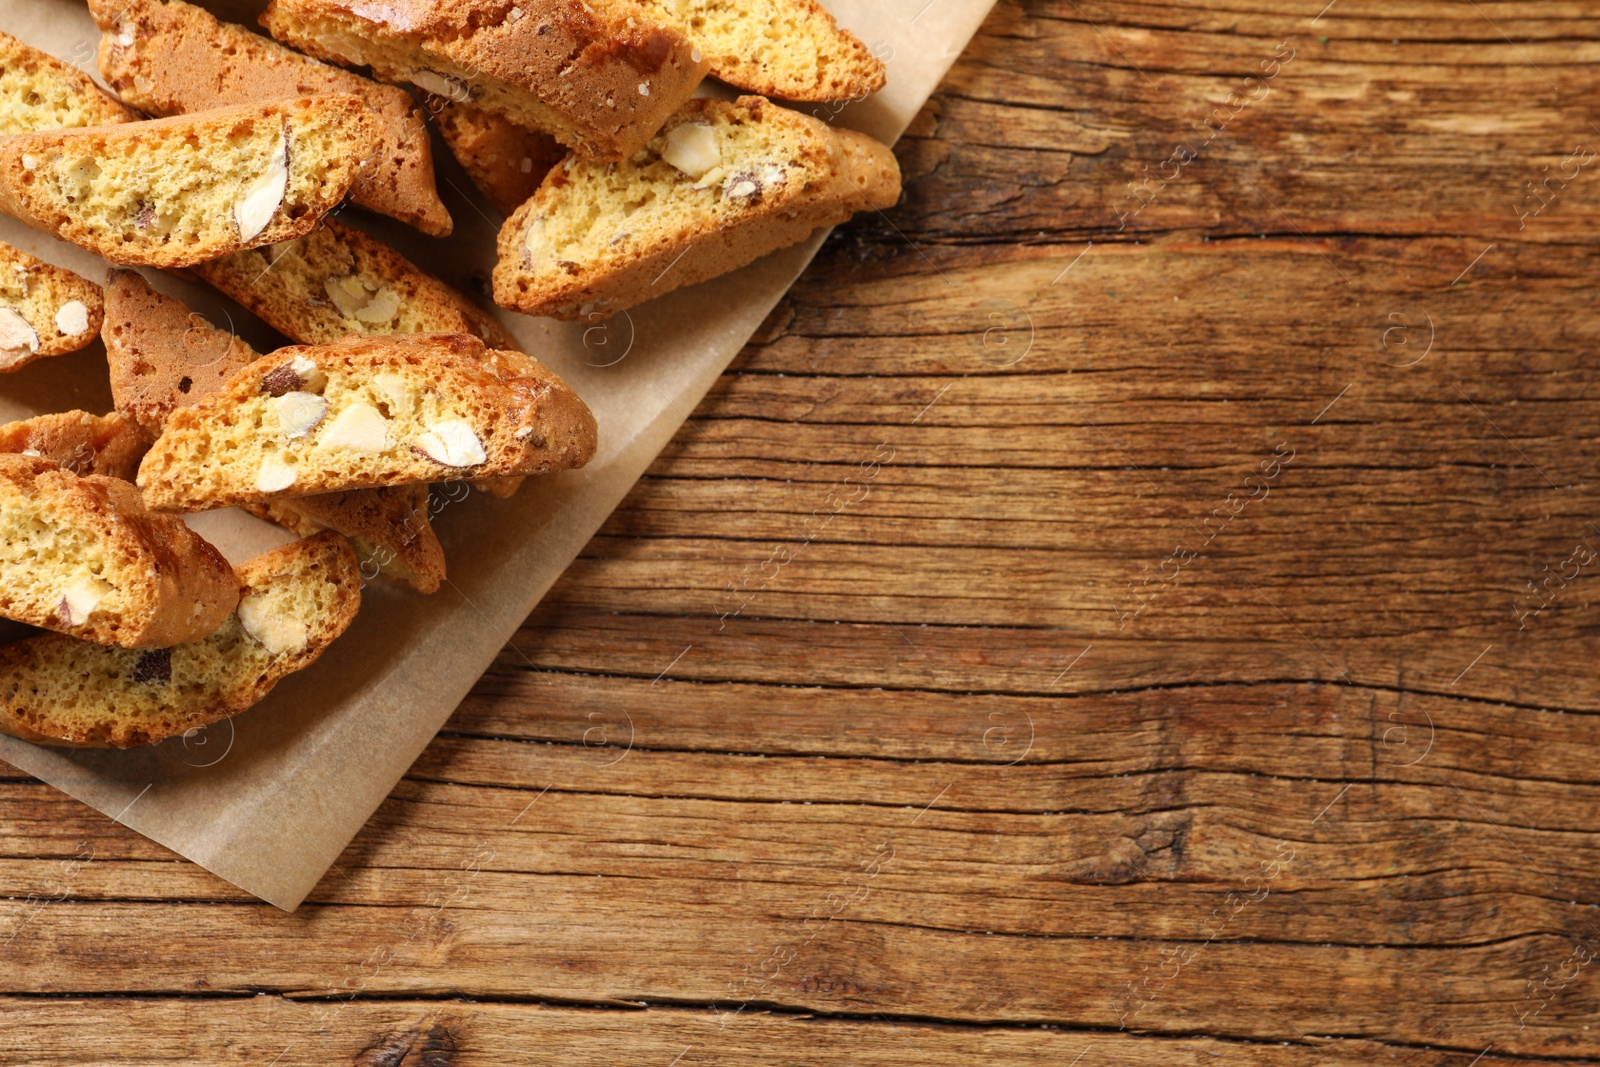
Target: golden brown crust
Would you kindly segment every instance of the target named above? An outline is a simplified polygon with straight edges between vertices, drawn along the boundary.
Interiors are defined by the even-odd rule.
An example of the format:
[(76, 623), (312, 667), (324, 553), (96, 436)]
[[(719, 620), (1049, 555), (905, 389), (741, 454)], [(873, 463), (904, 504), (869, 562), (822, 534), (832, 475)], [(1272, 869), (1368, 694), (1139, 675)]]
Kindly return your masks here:
[(814, 0), (638, 0), (643, 7), (682, 26), (707, 56), (713, 75), (735, 88), (762, 95), (809, 102), (856, 100), (883, 88), (887, 80), (884, 65), (855, 35), (840, 27), (835, 18)]
[[(149, 512), (135, 487), (120, 479), (72, 474), (48, 459), (0, 453), (0, 490), (10, 534), (0, 540), (0, 572), (8, 575), (0, 594), (0, 615), (98, 643), (131, 648), (158, 648), (196, 639), (210, 633), (236, 606), (238, 592), (233, 572), (220, 553), (175, 517)], [(86, 561), (72, 558), (44, 559), (59, 544), (90, 546), (103, 557), (97, 577), (114, 588), (102, 591), (101, 607), (72, 606), (82, 585), (92, 579), (77, 572)]]
[[(343, 199), (376, 142), (375, 124), (358, 98), (347, 95), (312, 97), (111, 126), (20, 134), (0, 140), (0, 209), (23, 222), (124, 265), (184, 267), (236, 251), (302, 236)], [(240, 156), (253, 162), (271, 144), (282, 155), (287, 173), (284, 189), (259, 230), (244, 238), (233, 214), (250, 196), (251, 188), (238, 178), (228, 177), (226, 187), (203, 184), (173, 197), (177, 174), (189, 166), (187, 153), (197, 141), (215, 172), (223, 145), (248, 144)], [(91, 188), (111, 165), (126, 173), (125, 186), (69, 202), (65, 186)], [(317, 141), (339, 149), (319, 154), (308, 150)], [(169, 214), (187, 229), (177, 233), (163, 221)], [(249, 177), (268, 177), (266, 170), (256, 170)]]
[(405, 222), (432, 236), (448, 236), (454, 225), (436, 190), (431, 143), (423, 114), (408, 93), (302, 55), (244, 27), (222, 22), (200, 7), (178, 0), (90, 0), (89, 8), (103, 34), (98, 53), (100, 72), (124, 100), (151, 114), (164, 116), (313, 95), (347, 93), (361, 98), (376, 121), (380, 145), (350, 191), (354, 203)]
[(283, 677), (309, 666), (352, 622), (360, 605), (361, 581), (357, 559), (345, 538), (330, 531), (290, 544), (244, 564), (229, 580), (243, 588), (238, 613), (228, 615), (207, 636), (171, 647), (138, 652), (100, 646), (59, 635), (44, 635), (0, 647), (0, 731), (33, 742), (70, 747), (124, 748), (154, 743), (242, 712), (262, 700)]
[(561, 142), (591, 157), (621, 160), (645, 143), (679, 104), (690, 97), (708, 68), (704, 58), (677, 27), (649, 14), (629, 0), (387, 0), (381, 5), (357, 0), (274, 0), (260, 20), (274, 36), (322, 59), (370, 68), (385, 81), (410, 81), (431, 92), (491, 110), (520, 125), (549, 131)]
[[(597, 424), (589, 408), (563, 380), (541, 362), (517, 350), (490, 350), (481, 358), (497, 379), (523, 396), (519, 408), (533, 412), (529, 439), (535, 446), (565, 458), (560, 469), (584, 466), (599, 448)], [(501, 486), (505, 491), (490, 486), (487, 491), (506, 498), (515, 492), (515, 486)], [(522, 474), (545, 472), (529, 471)]]
[(547, 172), (567, 155), (567, 150), (549, 134), (521, 127), (498, 115), (468, 104), (448, 103), (435, 115), (438, 129), (452, 153), (493, 207), (503, 215), (510, 215), (535, 193)]
[(4, 33), (0, 33), (0, 136), (37, 130), (104, 125), (137, 121), (141, 116), (106, 93), (86, 74)]
[(33, 360), (78, 351), (90, 343), (99, 331), (103, 314), (103, 299), (100, 287), (72, 272), (43, 261), (9, 245), (0, 242), (0, 371), (15, 371)]
[(136, 475), (139, 463), (153, 439), (136, 424), (116, 413), (98, 417), (82, 410), (42, 415), (0, 426), (0, 452), (40, 456), (77, 475), (100, 475), (131, 482)]
[(113, 397), (117, 410), (140, 426), (154, 440), (173, 410), (196, 403), (219, 387), (233, 373), (258, 357), (253, 348), (229, 332), (219, 330), (180, 302), (155, 291), (141, 275), (131, 270), (112, 270), (106, 285), (106, 315), (102, 335), (107, 353)]
[[(494, 317), (462, 294), (418, 268), (389, 246), (331, 217), (306, 236), (270, 247), (239, 253), (196, 266), (194, 272), (290, 338), (303, 344), (323, 344), (354, 334), (429, 333), (470, 333), (497, 347), (514, 347), (516, 343)], [(363, 284), (359, 295), (328, 289), (342, 279), (356, 279), (349, 285)]]
[[(154, 506), (168, 510), (193, 511), (293, 496), (441, 480), (536, 474), (582, 466), (596, 451), (594, 416), (558, 377), (521, 353), (486, 353), (480, 340), (469, 335), (350, 337), (327, 345), (286, 348), (236, 373), (219, 392), (195, 406), (176, 411), (141, 466), (138, 482)], [(292, 395), (313, 415), (297, 428), (284, 422), (284, 397)]]
[(836, 183), (824, 195), (837, 198), (852, 213), (864, 210), (885, 210), (898, 202), (902, 189), (902, 177), (898, 162), (890, 148), (868, 135), (848, 129), (831, 128), (838, 151), (836, 158)]
[[(803, 240), (819, 227), (841, 223), (859, 211), (892, 206), (901, 192), (899, 168), (890, 149), (863, 134), (833, 130), (819, 121), (753, 96), (731, 102), (709, 99), (690, 100), (639, 157), (604, 171), (606, 181), (636, 173), (642, 186), (658, 184), (701, 190), (686, 220), (652, 230), (648, 213), (630, 216), (622, 203), (585, 203), (576, 209), (629, 239), (599, 261), (577, 262), (553, 252), (535, 265), (528, 245), (531, 226), (559, 218), (573, 188), (601, 174), (598, 165), (582, 161), (552, 170), (537, 193), (502, 226), (498, 242), (499, 259), (493, 277), (496, 301), (503, 307), (560, 319), (591, 321), (676, 289), (732, 271), (770, 252)], [(767, 166), (783, 179), (768, 188), (754, 172), (744, 186), (752, 195), (735, 198), (743, 172), (706, 188), (662, 159), (673, 130), (690, 125), (722, 125), (734, 131), (763, 126), (782, 150)], [(742, 162), (720, 168), (732, 170), (749, 164)]]

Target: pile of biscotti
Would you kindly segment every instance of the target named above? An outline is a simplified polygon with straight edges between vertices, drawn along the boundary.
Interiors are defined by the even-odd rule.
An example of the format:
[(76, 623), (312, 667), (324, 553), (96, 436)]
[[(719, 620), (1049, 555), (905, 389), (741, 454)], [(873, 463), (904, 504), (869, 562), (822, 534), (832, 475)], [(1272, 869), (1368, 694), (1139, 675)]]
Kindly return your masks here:
[[(0, 373), (103, 340), (115, 412), (58, 412), (0, 427), (0, 615), (45, 631), (0, 647), (0, 731), (50, 745), (121, 747), (152, 743), (241, 712), (318, 656), (355, 618), (365, 583), (380, 576), (430, 594), (445, 580), (445, 556), (431, 525), (430, 485), (463, 482), (504, 498), (526, 478), (584, 466), (597, 450), (597, 424), (585, 404), (474, 301), (333, 212), (347, 202), (445, 239), (453, 222), (436, 189), (429, 122), (505, 221), (492, 288), (500, 306), (530, 314), (589, 321), (739, 267), (863, 210), (890, 207), (900, 196), (899, 168), (886, 146), (770, 101), (852, 101), (883, 87), (884, 65), (811, 0), (277, 0), (260, 17), (269, 37), (179, 0), (86, 0), (102, 32), (97, 63), (111, 94), (76, 69), (0, 32), (0, 211), (114, 264), (101, 285), (0, 243)], [(139, 267), (178, 271), (216, 287), (293, 343), (264, 355), (162, 292)], [(183, 515), (237, 505), (301, 538), (236, 568), (183, 521)], [(709, 74), (743, 94), (733, 100), (695, 95)]]

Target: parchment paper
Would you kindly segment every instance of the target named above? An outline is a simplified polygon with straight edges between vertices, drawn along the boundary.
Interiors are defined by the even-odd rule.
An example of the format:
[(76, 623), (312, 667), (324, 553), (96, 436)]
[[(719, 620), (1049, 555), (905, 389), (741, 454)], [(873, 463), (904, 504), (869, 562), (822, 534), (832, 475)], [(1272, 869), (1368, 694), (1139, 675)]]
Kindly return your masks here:
[[(811, 259), (825, 234), (726, 277), (665, 296), (598, 327), (499, 313), (526, 350), (556, 369), (592, 407), (600, 426), (599, 456), (584, 470), (530, 480), (513, 500), (435, 495), (436, 524), (449, 561), (450, 583), (432, 597), (419, 596), (381, 579), (367, 586), (360, 618), (312, 668), (286, 680), (257, 708), (198, 734), (137, 751), (55, 750), (0, 736), (1, 757), (282, 909), (295, 909), (411, 765), (537, 603), (624, 496)], [(988, 12), (994, 0), (828, 0), (830, 9), (887, 63), (888, 89), (865, 100), (804, 108), (892, 143), (920, 109)], [(471, 293), (491, 270), (500, 220), (436, 143), (441, 189), (456, 221), (456, 234), (441, 242), (352, 209), (340, 216), (397, 246), (409, 257)], [(0, 378), (0, 421), (75, 407), (103, 413), (112, 407), (102, 347), (41, 362)], [(81, 0), (0, 0), (0, 29), (93, 73), (98, 34)], [(206, 288), (146, 270), (153, 284), (266, 351), (283, 342), (242, 310)], [(195, 517), (194, 524), (236, 563), (289, 539), (284, 532), (234, 510)], [(107, 266), (96, 257), (0, 216), (0, 239), (98, 282)], [(251, 24), (266, 0), (218, 0), (207, 5), (220, 16)]]

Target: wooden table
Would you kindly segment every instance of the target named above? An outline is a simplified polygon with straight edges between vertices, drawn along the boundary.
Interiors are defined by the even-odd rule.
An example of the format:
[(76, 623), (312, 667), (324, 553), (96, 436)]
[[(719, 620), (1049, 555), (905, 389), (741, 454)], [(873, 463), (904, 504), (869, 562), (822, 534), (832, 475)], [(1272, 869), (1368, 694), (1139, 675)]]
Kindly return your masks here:
[(1597, 343), (1600, 11), (1591, 4), (1379, 0), (1262, 4), (1006, 0), (900, 146), (907, 202), (843, 229), (298, 914), (281, 914), (29, 778), (3, 780), (3, 1062), (371, 1065), (936, 1063), (1358, 1065), (1522, 1065), (1599, 1059), (1600, 723)]

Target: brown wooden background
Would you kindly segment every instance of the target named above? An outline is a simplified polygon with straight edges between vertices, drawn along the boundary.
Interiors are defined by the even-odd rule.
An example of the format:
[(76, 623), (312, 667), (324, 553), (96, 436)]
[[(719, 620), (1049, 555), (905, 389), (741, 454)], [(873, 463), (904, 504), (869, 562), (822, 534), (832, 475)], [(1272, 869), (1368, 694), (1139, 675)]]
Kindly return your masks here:
[(283, 915), (29, 778), (0, 779), (0, 1061), (21, 1064), (943, 1063), (1365, 1065), (1557, 1063), (1600, 1059), (1600, 719), (1596, 414), (1600, 203), (1600, 9), (1586, 2), (1002, 2), (898, 151), (910, 182), (902, 207), (843, 229), (299, 913)]

